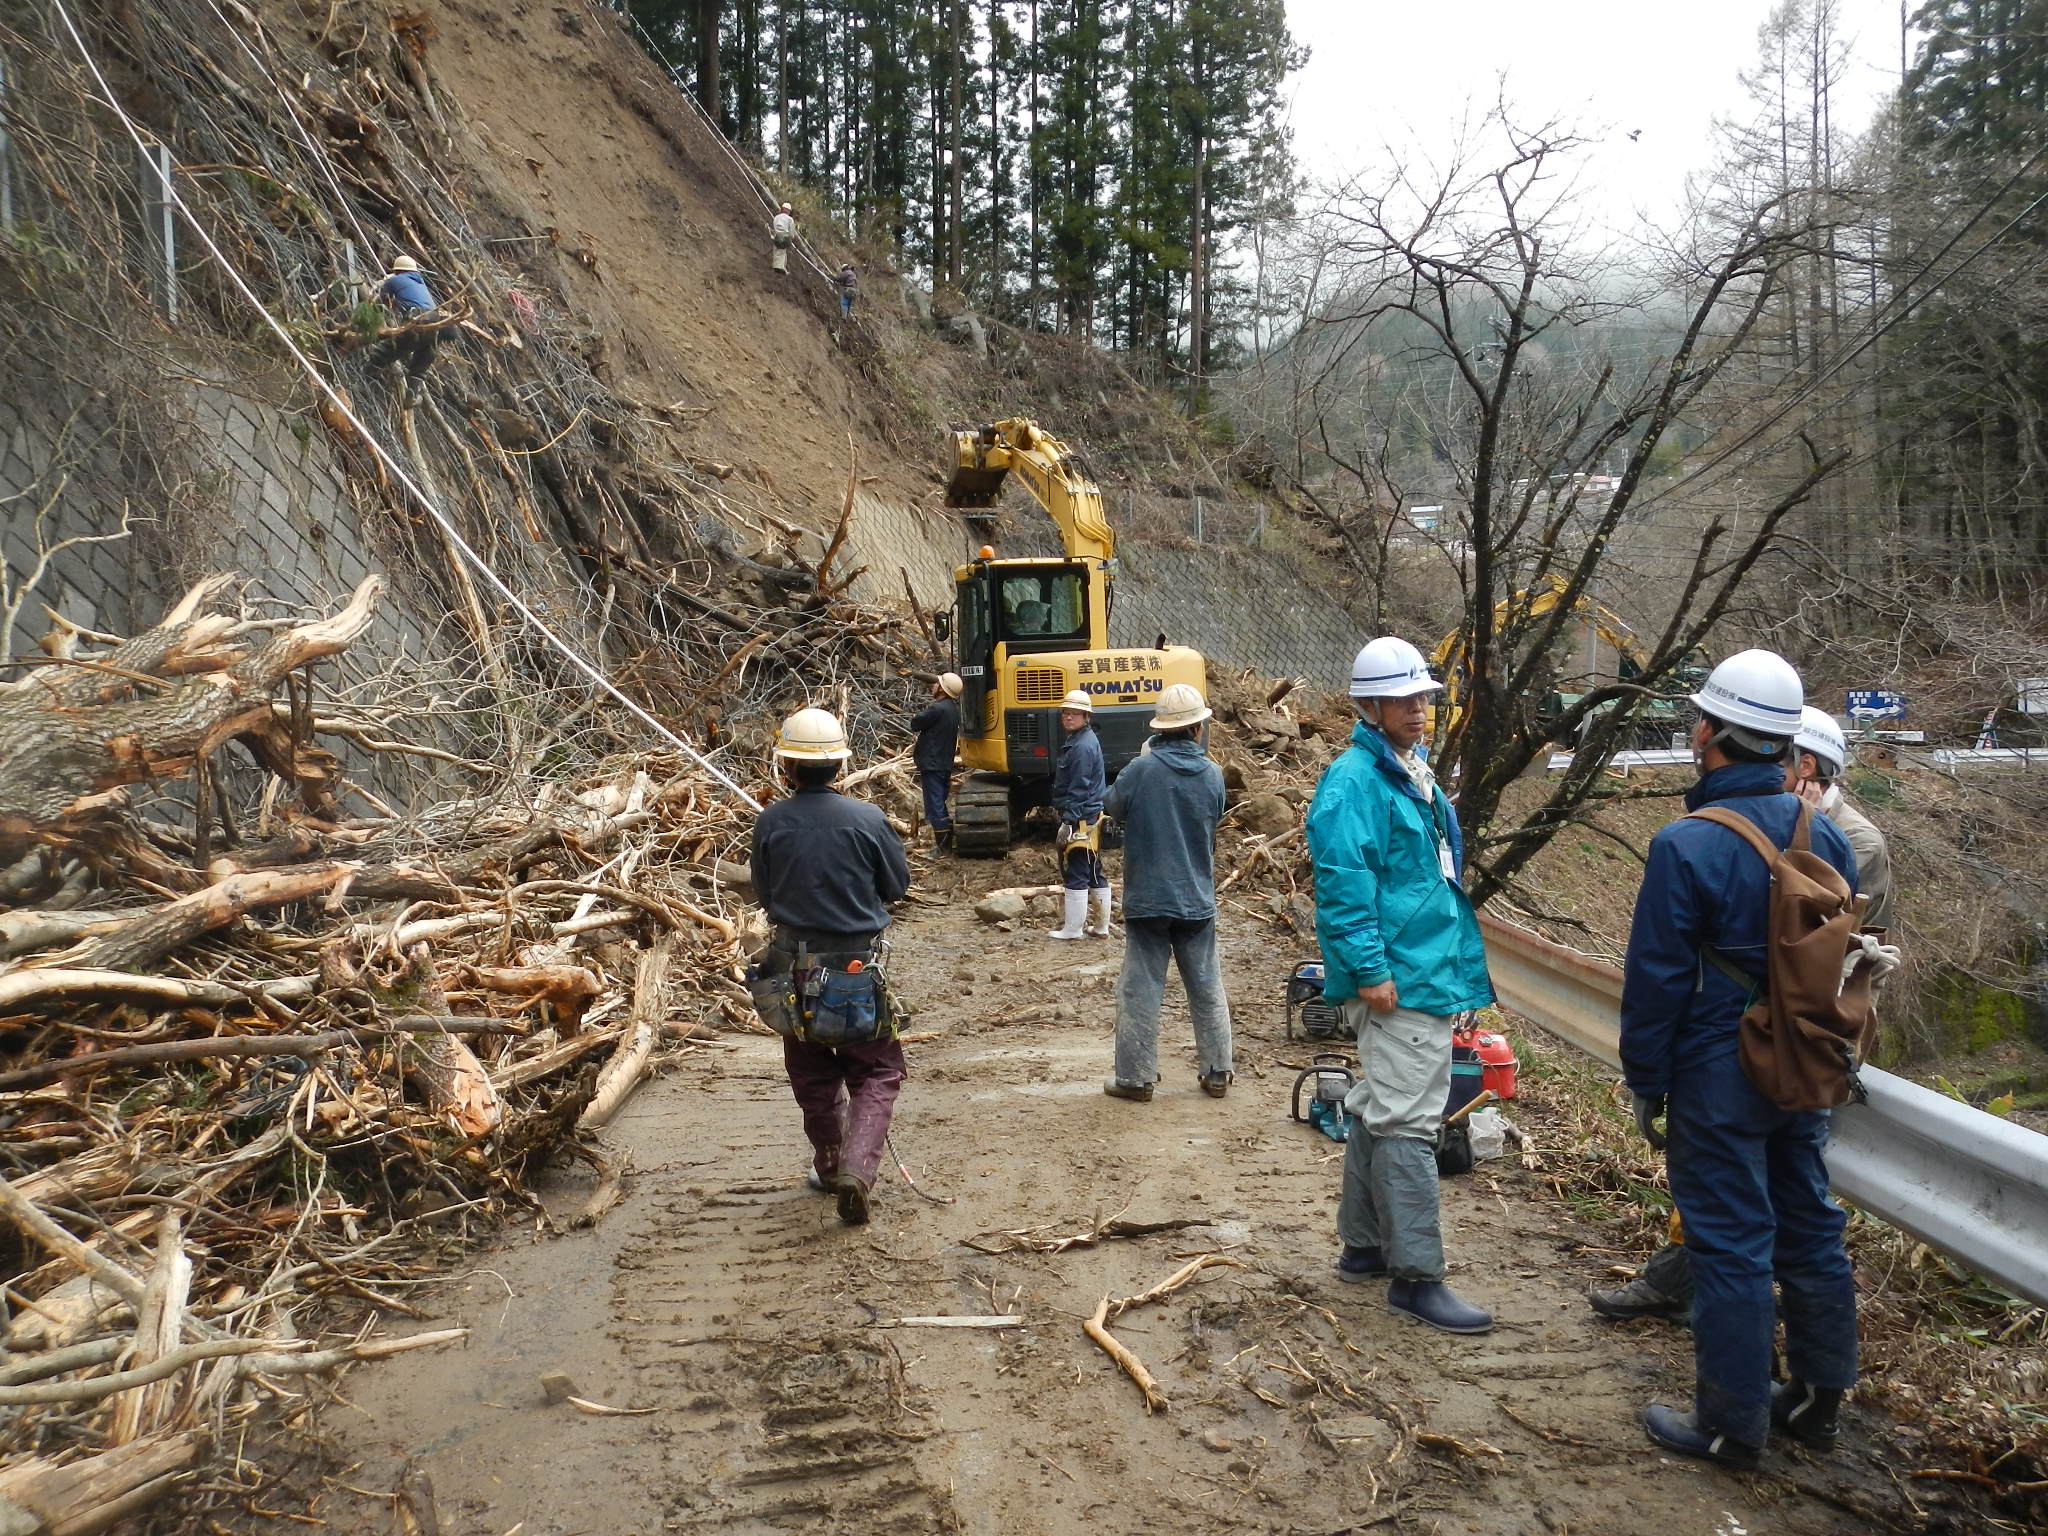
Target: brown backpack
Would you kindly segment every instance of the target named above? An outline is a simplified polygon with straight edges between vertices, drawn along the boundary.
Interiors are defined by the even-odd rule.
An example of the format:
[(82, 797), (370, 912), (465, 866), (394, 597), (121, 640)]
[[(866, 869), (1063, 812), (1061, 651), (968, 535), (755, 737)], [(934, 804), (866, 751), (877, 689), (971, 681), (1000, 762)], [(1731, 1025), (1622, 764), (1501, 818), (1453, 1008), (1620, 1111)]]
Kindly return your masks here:
[(1811, 808), (1802, 802), (1790, 844), (1782, 851), (1749, 818), (1722, 806), (1691, 812), (1692, 818), (1712, 822), (1740, 834), (1765, 859), (1771, 875), (1764, 978), (1748, 975), (1711, 947), (1703, 951), (1709, 963), (1756, 994), (1742, 1018), (1739, 1042), (1740, 1063), (1754, 1088), (1787, 1112), (1830, 1109), (1861, 1096), (1856, 1074), (1877, 1035), (1870, 959), (1862, 957), (1844, 980), (1844, 963), (1868, 898), (1851, 895), (1847, 879), (1811, 848)]

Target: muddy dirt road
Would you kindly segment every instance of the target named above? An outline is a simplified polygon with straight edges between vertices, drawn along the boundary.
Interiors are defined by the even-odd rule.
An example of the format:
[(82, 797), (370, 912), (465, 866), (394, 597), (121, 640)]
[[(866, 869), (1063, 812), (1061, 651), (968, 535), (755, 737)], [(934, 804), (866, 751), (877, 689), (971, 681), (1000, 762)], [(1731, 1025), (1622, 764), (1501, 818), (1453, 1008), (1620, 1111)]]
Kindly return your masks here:
[[(1386, 1312), (1382, 1284), (1340, 1285), (1331, 1270), (1338, 1147), (1287, 1120), (1286, 1093), (1305, 1048), (1282, 1039), (1278, 996), (1298, 948), (1246, 917), (1227, 920), (1225, 953), (1240, 1042), (1239, 1083), (1222, 1102), (1199, 1094), (1178, 988), (1169, 998), (1160, 1093), (1148, 1106), (1103, 1097), (1119, 943), (1051, 944), (1036, 919), (1007, 934), (975, 922), (966, 903), (911, 907), (897, 929), (897, 980), (922, 1006), (895, 1147), (938, 1206), (897, 1181), (881, 1192), (873, 1225), (850, 1230), (801, 1181), (807, 1156), (772, 1039), (741, 1037), (698, 1053), (639, 1096), (608, 1136), (634, 1162), (628, 1197), (593, 1231), (491, 1250), (438, 1295), (436, 1308), (476, 1330), (466, 1349), (356, 1373), (324, 1421), (358, 1463), (315, 1512), (339, 1529), (384, 1529), (392, 1508), (342, 1490), (392, 1488), (407, 1456), (431, 1475), (448, 1536), (651, 1536), (658, 1532), (1154, 1532), (1817, 1533), (1881, 1528), (1851, 1512), (1890, 1504), (1863, 1434), (1826, 1466), (1774, 1449), (1762, 1477), (1740, 1478), (1655, 1455), (1634, 1416), (1654, 1392), (1684, 1402), (1690, 1379), (1687, 1337), (1655, 1324), (1598, 1325), (1580, 1295), (1614, 1260), (1535, 1175), (1496, 1161), (1445, 1186), (1452, 1283), (1496, 1310), (1493, 1335), (1454, 1340)], [(1141, 1292), (1201, 1252), (1233, 1258), (1115, 1328), (1158, 1377), (1172, 1410), (1156, 1415), (1080, 1327), (1100, 1297)], [(1114, 1214), (1186, 1227), (1052, 1253), (1005, 1251), (1004, 1232), (1080, 1233)], [(944, 867), (924, 879), (928, 896), (1038, 877), (1021, 857), (1010, 866)], [(653, 1413), (603, 1417), (542, 1403), (538, 1375), (558, 1368), (591, 1400)], [(904, 1316), (1005, 1314), (1024, 1322), (999, 1331), (885, 1325)]]

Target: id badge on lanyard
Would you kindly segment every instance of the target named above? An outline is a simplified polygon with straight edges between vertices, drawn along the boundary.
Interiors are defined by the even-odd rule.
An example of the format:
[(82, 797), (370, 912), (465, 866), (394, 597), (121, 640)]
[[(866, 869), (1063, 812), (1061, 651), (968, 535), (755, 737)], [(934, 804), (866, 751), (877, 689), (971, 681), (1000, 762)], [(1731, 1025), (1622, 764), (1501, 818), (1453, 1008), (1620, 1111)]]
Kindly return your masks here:
[(1439, 840), (1438, 848), (1440, 869), (1445, 879), (1453, 884), (1457, 883), (1457, 872), (1451, 847), (1447, 841)]

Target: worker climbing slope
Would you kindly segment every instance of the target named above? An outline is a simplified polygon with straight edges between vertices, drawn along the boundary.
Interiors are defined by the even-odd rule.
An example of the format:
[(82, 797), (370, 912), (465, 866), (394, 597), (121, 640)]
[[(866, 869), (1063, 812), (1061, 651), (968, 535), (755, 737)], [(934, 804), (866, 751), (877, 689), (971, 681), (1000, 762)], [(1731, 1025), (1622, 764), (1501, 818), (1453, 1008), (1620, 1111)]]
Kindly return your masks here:
[(815, 1190), (836, 1193), (839, 1217), (851, 1225), (868, 1221), (870, 1196), (906, 1067), (886, 991), (878, 978), (881, 934), (891, 921), (887, 905), (904, 897), (911, 881), (904, 850), (881, 810), (831, 787), (851, 753), (839, 720), (823, 709), (803, 709), (788, 717), (779, 733), (774, 756), (795, 793), (760, 813), (752, 838), (751, 871), (755, 891), (773, 926), (770, 942), (758, 957), (749, 983), (763, 1021), (783, 1036), (784, 1065), (814, 1153), (808, 1181)]
[(1455, 813), (1419, 751), (1431, 694), (1440, 689), (1414, 645), (1392, 635), (1370, 641), (1355, 657), (1349, 691), (1358, 715), (1349, 748), (1323, 773), (1305, 825), (1316, 876), (1316, 931), (1325, 966), (1325, 997), (1339, 1005), (1357, 1041), (1364, 1079), (1346, 1099), (1358, 1122), (1347, 1139), (1339, 1217), (1339, 1277), (1352, 1282), (1390, 1275), (1389, 1308), (1449, 1333), (1476, 1334), (1492, 1329), (1492, 1315), (1457, 1296), (1446, 1284), (1435, 1146), (1449, 1094), (1454, 1016), (1494, 1000), (1480, 930), (1461, 885), (1462, 839)]
[(1087, 692), (1075, 688), (1061, 701), (1060, 720), (1063, 736), (1051, 791), (1051, 801), (1061, 820), (1057, 838), (1063, 882), (1063, 923), (1049, 934), (1055, 941), (1110, 936), (1112, 892), (1100, 855), (1101, 820), (1106, 790), (1106, 772), (1101, 746), (1091, 724), (1095, 705)]
[(378, 298), (391, 307), (403, 329), (383, 343), (371, 356), (372, 366), (385, 367), (395, 362), (403, 364), (408, 382), (417, 387), (433, 362), (441, 334), (438, 301), (417, 261), (407, 254), (393, 259), (388, 272), (378, 288)]
[(786, 273), (788, 269), (788, 253), (795, 240), (796, 223), (791, 204), (783, 201), (771, 222), (771, 270), (780, 273)]

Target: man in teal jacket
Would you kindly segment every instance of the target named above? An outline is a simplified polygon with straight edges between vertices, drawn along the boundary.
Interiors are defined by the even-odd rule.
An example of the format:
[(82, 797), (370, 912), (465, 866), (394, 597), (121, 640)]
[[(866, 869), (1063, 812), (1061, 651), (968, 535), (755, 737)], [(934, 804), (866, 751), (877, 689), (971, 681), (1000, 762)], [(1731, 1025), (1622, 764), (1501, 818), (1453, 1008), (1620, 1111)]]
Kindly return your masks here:
[(1343, 1249), (1336, 1268), (1344, 1281), (1390, 1275), (1389, 1307), (1444, 1331), (1476, 1335), (1493, 1327), (1492, 1315), (1458, 1297), (1446, 1286), (1434, 1146), (1449, 1094), (1453, 1016), (1493, 1001), (1480, 930), (1461, 884), (1462, 840), (1455, 813), (1417, 749), (1427, 722), (1426, 695), (1439, 689), (1415, 647), (1391, 635), (1370, 641), (1357, 655), (1349, 691), (1359, 715), (1350, 746), (1322, 776), (1305, 826), (1315, 870), (1317, 935), (1325, 966), (1325, 993), (1357, 1035), (1363, 1078), (1345, 1102), (1355, 1118), (1347, 1143), (1338, 1223)]

